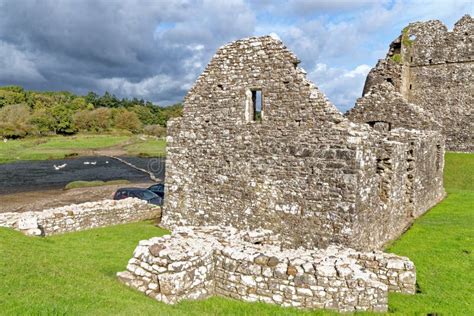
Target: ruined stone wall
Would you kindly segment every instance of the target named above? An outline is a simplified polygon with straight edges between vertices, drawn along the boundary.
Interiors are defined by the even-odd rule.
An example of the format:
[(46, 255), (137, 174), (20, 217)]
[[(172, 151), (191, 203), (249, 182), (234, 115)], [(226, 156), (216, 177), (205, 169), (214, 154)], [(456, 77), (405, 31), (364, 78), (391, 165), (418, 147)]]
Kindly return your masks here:
[(434, 117), (442, 125), (442, 130), (446, 138), (446, 145), (448, 150), (463, 151), (474, 151), (474, 53), (474, 20), (467, 15), (456, 23), (453, 31), (449, 32), (446, 27), (439, 21), (433, 21), (412, 23), (404, 29), (402, 35), (393, 42), (385, 60), (379, 62), (375, 68), (368, 75), (364, 89), (364, 96), (375, 86), (383, 82), (391, 82), (397, 91), (401, 93), (408, 102), (419, 106)]
[[(407, 206), (400, 197), (405, 186), (399, 186), (406, 174), (406, 169), (401, 168), (396, 153), (391, 155), (391, 162), (401, 180), (388, 180), (388, 191), (393, 192), (387, 200), (383, 200), (381, 192), (387, 190), (382, 183), (384, 177), (378, 173), (379, 156), (387, 145), (384, 136), (364, 124), (356, 124), (343, 117), (313, 84), (306, 79), (304, 71), (297, 67), (298, 59), (279, 41), (266, 36), (237, 41), (221, 48), (185, 98), (183, 117), (169, 122), (168, 129), (166, 184), (166, 197), (162, 225), (171, 228), (182, 225), (231, 225), (246, 229), (266, 228), (282, 235), (289, 246), (324, 247), (331, 243), (343, 244), (359, 249), (370, 249), (379, 247), (402, 232), (401, 223), (407, 224)], [(253, 119), (252, 89), (262, 90), (263, 107), (261, 121)], [(390, 213), (396, 205), (398, 217)]]
[(444, 152), (444, 139), (437, 131), (430, 131), (408, 130), (400, 127), (389, 131), (373, 131), (380, 136), (380, 143), (375, 146), (375, 153), (369, 158), (375, 161), (375, 166), (371, 163), (364, 162), (364, 177), (360, 179), (359, 191), (355, 192), (359, 210), (358, 217), (353, 226), (353, 236), (361, 245), (374, 245), (378, 248), (382, 247), (386, 241), (395, 239), (418, 217), (442, 200), (445, 195), (443, 184)]
[(237, 231), (233, 227), (180, 227), (170, 235), (140, 242), (128, 264), (126, 271), (118, 273), (118, 277), (126, 284), (160, 301), (167, 303), (176, 303), (184, 299), (202, 299), (214, 295), (218, 295), (253, 302), (257, 301), (300, 308), (323, 308), (346, 312), (363, 311), (387, 311), (388, 301), (388, 291), (415, 294), (416, 273), (413, 263), (405, 257), (379, 252), (363, 252), (332, 246), (324, 250), (282, 249), (277, 235), (270, 231)]
[(406, 202), (408, 219), (407, 226), (411, 223), (412, 219), (417, 218), (441, 201), (445, 197), (445, 193), (443, 183), (444, 157), (445, 152), (444, 137), (437, 132), (433, 131), (407, 130), (399, 129), (393, 131), (387, 135), (387, 139), (405, 143), (405, 155), (400, 160), (404, 169), (399, 171), (405, 178), (405, 185), (403, 191), (407, 198)]
[(388, 82), (384, 82), (374, 86), (362, 97), (358, 99), (354, 108), (351, 109), (344, 115), (353, 122), (366, 123), (377, 129), (386, 130), (402, 127), (407, 129), (430, 130), (441, 130), (442, 128), (431, 113), (416, 105), (408, 102), (400, 93), (396, 91), (394, 86)]
[(0, 227), (7, 227), (16, 229), (28, 235), (40, 235), (45, 236), (83, 230), (151, 219), (161, 218), (161, 208), (152, 205), (143, 200), (132, 198), (121, 200), (106, 200), (95, 202), (90, 202), (49, 209), (38, 212), (10, 213), (0, 213)]

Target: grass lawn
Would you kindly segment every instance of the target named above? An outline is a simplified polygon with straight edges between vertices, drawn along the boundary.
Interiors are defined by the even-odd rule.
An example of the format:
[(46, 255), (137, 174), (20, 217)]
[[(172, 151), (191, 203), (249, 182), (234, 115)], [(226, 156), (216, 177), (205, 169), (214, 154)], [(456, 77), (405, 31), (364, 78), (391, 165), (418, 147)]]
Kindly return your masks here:
[(165, 155), (166, 144), (164, 140), (156, 140), (152, 139), (142, 140), (139, 136), (121, 135), (79, 135), (70, 136), (57, 136), (21, 139), (4, 142), (0, 141), (0, 163), (6, 163), (21, 160), (37, 160), (62, 159), (70, 155), (80, 154), (86, 151), (104, 149), (117, 149), (126, 154), (134, 156), (141, 156), (161, 157)]
[(104, 186), (111, 185), (121, 185), (130, 184), (130, 181), (121, 179), (117, 180), (103, 181), (100, 180), (90, 181), (81, 181), (81, 180), (68, 183), (64, 188), (66, 190), (79, 188), (90, 187)]
[(132, 156), (155, 157), (164, 157), (166, 154), (166, 141), (163, 139), (155, 140), (157, 139), (148, 139), (144, 140), (139, 140), (130, 145), (124, 147), (128, 154)]
[[(59, 315), (67, 314), (106, 315), (305, 315), (331, 315), (323, 311), (306, 312), (258, 303), (254, 304), (216, 297), (202, 301), (188, 301), (172, 306), (157, 302), (119, 283), (114, 275), (118, 271), (123, 271), (138, 241), (167, 233), (148, 222), (141, 222), (44, 238), (27, 237), (10, 229), (0, 229), (0, 314)], [(390, 247), (389, 251), (410, 257), (416, 264), (418, 282), (421, 292), (413, 296), (390, 294), (389, 301), (390, 312), (401, 315), (424, 315), (431, 313), (446, 315), (474, 315), (474, 261), (473, 257), (474, 233), (474, 154), (461, 154), (447, 153), (445, 183), (448, 193), (447, 199), (416, 221), (412, 228)]]

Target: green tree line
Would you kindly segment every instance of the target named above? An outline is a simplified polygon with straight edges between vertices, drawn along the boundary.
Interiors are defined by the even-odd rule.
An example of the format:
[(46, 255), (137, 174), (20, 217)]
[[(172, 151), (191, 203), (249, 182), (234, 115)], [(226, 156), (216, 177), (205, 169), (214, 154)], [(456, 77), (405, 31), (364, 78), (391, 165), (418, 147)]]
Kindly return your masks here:
[(114, 95), (106, 92), (101, 96), (90, 91), (86, 96), (79, 96), (69, 92), (44, 92), (28, 91), (18, 86), (5, 86), (0, 88), (0, 136), (6, 138), (19, 138), (34, 135), (38, 136), (59, 134), (68, 135), (83, 132), (99, 133), (114, 130), (124, 130), (134, 133), (145, 133), (164, 137), (166, 124), (170, 118), (180, 116), (182, 112), (182, 104), (177, 104), (166, 107), (157, 106), (151, 102), (136, 98), (130, 99), (125, 98), (119, 99)]

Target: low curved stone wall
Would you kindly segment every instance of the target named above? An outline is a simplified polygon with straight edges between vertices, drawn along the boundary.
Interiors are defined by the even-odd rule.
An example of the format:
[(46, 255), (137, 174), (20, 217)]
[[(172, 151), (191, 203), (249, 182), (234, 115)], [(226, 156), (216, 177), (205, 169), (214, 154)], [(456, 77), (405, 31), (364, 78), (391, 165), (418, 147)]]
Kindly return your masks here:
[(94, 228), (139, 221), (149, 219), (161, 218), (161, 208), (147, 203), (146, 201), (134, 198), (129, 198), (122, 200), (105, 200), (94, 202), (90, 202), (79, 204), (74, 204), (62, 207), (48, 209), (38, 212), (12, 213), (0, 213), (0, 227), (9, 227), (20, 231), (28, 235), (41, 235), (43, 236), (83, 230)]
[(228, 227), (209, 226), (207, 227), (180, 227), (173, 231), (172, 235), (154, 238), (140, 242), (128, 264), (126, 271), (118, 273), (119, 279), (128, 285), (160, 301), (171, 304), (186, 299), (199, 299), (215, 295), (219, 295), (252, 302), (257, 301), (301, 308), (323, 308), (341, 311), (386, 311), (388, 307), (388, 291), (415, 294), (416, 273), (414, 265), (408, 258), (376, 251), (372, 252), (359, 252), (351, 249), (333, 245), (326, 249), (307, 250), (302, 248), (294, 249), (283, 249), (278, 237), (269, 230), (251, 231), (241, 231)]

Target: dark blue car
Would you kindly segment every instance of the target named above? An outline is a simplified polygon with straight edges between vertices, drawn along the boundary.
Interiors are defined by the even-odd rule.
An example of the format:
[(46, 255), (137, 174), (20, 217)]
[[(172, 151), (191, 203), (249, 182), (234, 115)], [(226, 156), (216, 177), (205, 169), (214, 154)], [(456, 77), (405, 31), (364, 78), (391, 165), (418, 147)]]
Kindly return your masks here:
[(164, 193), (165, 185), (163, 183), (159, 183), (154, 185), (153, 185), (148, 188), (148, 190), (149, 190), (156, 194), (162, 198), (164, 198)]
[(147, 189), (139, 188), (122, 188), (118, 190), (117, 190), (114, 196), (114, 200), (119, 200), (129, 198), (131, 197), (141, 199), (146, 201), (151, 204), (162, 206), (163, 202), (163, 198), (159, 196), (151, 191)]

